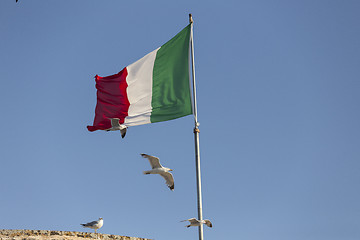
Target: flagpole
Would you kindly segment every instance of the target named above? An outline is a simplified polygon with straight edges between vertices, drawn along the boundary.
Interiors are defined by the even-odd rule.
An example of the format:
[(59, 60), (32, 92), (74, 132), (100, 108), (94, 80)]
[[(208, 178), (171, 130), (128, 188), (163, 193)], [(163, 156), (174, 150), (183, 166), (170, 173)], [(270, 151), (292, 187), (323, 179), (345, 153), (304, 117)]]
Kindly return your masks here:
[[(197, 106), (196, 93), (195, 70), (194, 50), (193, 35), (193, 21), (192, 16), (193, 15), (189, 14), (189, 21), (191, 25), (191, 34), (190, 38), (191, 44), (191, 52), (192, 66), (192, 70), (193, 98), (193, 106), (195, 125), (194, 129), (195, 149), (196, 170), (197, 184), (197, 194), (198, 216), (198, 220), (202, 221), (203, 220), (202, 211), (202, 199), (201, 182), (200, 159), (199, 136), (200, 131), (199, 129), (199, 125), (200, 125), (197, 119)], [(199, 240), (203, 240), (203, 224), (199, 224), (201, 225), (198, 227), (199, 233)]]

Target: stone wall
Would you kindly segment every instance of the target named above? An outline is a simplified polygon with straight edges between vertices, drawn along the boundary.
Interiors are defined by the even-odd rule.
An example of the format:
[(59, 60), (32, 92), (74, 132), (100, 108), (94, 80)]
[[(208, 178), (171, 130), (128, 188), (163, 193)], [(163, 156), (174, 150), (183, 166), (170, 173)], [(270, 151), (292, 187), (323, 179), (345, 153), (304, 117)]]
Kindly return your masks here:
[(115, 235), (105, 234), (97, 233), (99, 234), (84, 232), (58, 231), (44, 230), (8, 230), (4, 229), (0, 231), (0, 240), (58, 240), (86, 240), (90, 239), (113, 240), (150, 240), (143, 238), (131, 237)]

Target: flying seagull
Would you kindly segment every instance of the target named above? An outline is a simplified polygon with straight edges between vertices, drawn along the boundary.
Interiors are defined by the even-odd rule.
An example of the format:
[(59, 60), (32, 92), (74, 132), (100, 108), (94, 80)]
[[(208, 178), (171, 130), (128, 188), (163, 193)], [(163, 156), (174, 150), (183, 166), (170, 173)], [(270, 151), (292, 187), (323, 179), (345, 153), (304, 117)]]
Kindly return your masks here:
[(111, 122), (112, 128), (105, 130), (108, 131), (115, 131), (120, 130), (121, 136), (123, 138), (125, 137), (127, 129), (127, 127), (123, 125), (120, 125), (119, 120), (121, 119), (117, 118), (110, 118)]
[(145, 154), (141, 154), (141, 156), (148, 159), (152, 168), (152, 170), (145, 171), (142, 173), (147, 174), (158, 174), (162, 176), (165, 180), (168, 187), (173, 191), (174, 189), (174, 182), (173, 175), (168, 171), (173, 171), (172, 169), (164, 167), (160, 164), (159, 159), (159, 158)]
[(99, 218), (99, 220), (97, 221), (93, 221), (85, 224), (81, 224), (83, 227), (90, 228), (95, 230), (95, 232), (96, 234), (96, 230), (100, 228), (103, 226), (103, 218)]
[(200, 220), (193, 218), (191, 218), (186, 220), (180, 221), (183, 222), (188, 221), (191, 223), (185, 227), (196, 226), (200, 226), (201, 224), (205, 224), (209, 227), (211, 228), (212, 226), (212, 222), (211, 224), (210, 220), (207, 219), (203, 220), (200, 221)]

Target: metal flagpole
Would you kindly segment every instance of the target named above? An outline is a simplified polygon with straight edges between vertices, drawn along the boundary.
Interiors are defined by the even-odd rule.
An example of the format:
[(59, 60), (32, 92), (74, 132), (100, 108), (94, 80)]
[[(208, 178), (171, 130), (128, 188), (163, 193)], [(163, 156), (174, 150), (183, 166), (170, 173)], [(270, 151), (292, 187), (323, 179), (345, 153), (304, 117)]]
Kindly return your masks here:
[[(195, 71), (194, 49), (193, 36), (193, 21), (192, 16), (193, 15), (189, 14), (189, 21), (191, 25), (191, 34), (190, 38), (191, 44), (191, 51), (192, 67), (193, 99), (193, 107), (195, 123), (194, 131), (195, 147), (196, 172), (197, 180), (197, 192), (198, 214), (198, 220), (202, 221), (203, 220), (202, 213), (202, 200), (201, 181), (200, 160), (199, 138), (199, 134), (200, 132), (199, 127), (199, 123), (197, 119), (197, 107), (196, 92)], [(203, 240), (203, 224), (200, 224), (199, 228), (198, 226), (199, 232), (199, 240)]]

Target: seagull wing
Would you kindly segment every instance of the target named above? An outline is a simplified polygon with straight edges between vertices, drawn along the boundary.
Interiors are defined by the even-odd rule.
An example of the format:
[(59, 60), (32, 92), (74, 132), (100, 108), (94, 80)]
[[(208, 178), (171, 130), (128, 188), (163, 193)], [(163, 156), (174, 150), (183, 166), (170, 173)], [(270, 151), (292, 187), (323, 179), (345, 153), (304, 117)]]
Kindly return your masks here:
[(207, 220), (204, 220), (206, 225), (211, 228), (212, 226), (212, 224), (210, 220), (206, 219)]
[(141, 156), (148, 159), (152, 168), (152, 169), (157, 168), (162, 168), (162, 166), (159, 161), (159, 158), (145, 154), (141, 154)]
[(119, 122), (119, 118), (110, 118), (112, 127), (115, 128), (113, 127), (118, 127), (119, 129), (120, 125)]
[(122, 127), (124, 128), (120, 128), (121, 137), (124, 138), (126, 134), (127, 130), (127, 127)]
[(91, 227), (96, 225), (100, 222), (96, 221), (93, 221), (85, 224), (81, 224), (85, 227)]
[(167, 185), (170, 189), (171, 190), (173, 191), (174, 189), (174, 182), (173, 175), (171, 173), (167, 172), (164, 172), (159, 174), (165, 179)]
[(191, 218), (187, 220), (192, 224), (195, 224), (199, 222), (196, 218)]
[(181, 222), (189, 221), (191, 223), (195, 223), (198, 221), (194, 218), (189, 218), (191, 219), (182, 220)]

